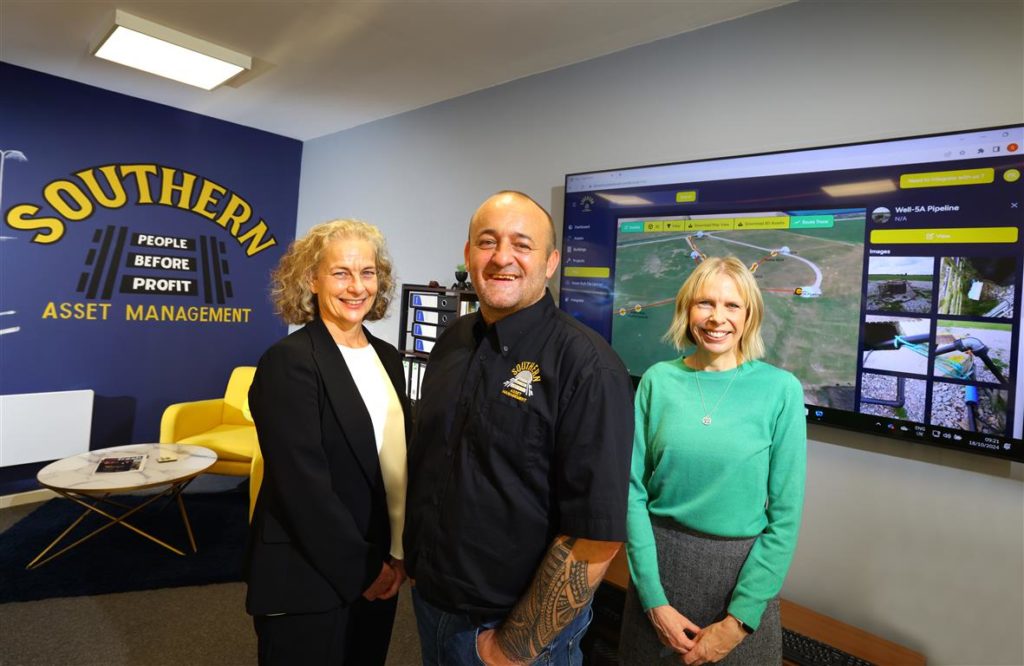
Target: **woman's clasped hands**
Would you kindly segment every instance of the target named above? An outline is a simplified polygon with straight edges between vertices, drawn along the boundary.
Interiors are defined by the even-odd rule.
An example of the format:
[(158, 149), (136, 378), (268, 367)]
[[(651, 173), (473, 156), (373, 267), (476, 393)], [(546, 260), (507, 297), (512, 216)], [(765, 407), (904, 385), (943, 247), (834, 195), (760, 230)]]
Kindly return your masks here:
[(665, 656), (676, 652), (681, 663), (691, 666), (717, 662), (723, 659), (747, 636), (740, 622), (731, 615), (702, 629), (668, 604), (650, 609), (647, 614), (662, 644), (666, 646)]

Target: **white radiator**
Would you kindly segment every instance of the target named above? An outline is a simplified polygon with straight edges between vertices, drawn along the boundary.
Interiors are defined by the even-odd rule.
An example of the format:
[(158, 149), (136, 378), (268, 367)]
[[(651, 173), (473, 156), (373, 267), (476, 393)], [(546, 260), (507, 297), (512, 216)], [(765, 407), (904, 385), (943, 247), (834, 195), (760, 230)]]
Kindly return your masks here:
[(54, 460), (89, 451), (94, 395), (93, 390), (75, 390), (71, 391), (8, 395), (0, 396), (0, 467)]

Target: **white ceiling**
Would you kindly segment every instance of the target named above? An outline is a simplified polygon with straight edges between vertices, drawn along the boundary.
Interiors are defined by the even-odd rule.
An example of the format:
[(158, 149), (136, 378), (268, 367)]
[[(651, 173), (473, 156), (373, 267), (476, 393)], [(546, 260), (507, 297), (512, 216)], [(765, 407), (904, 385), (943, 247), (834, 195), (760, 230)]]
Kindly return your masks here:
[[(302, 140), (310, 139), (520, 78), (782, 5), (793, 0), (704, 1), (690, 0), (368, 0), (356, 1), (306, 0), (127, 0), (123, 2), (59, 0), (0, 0), (0, 60), (95, 86)], [(210, 93), (96, 58), (90, 55), (112, 26), (115, 8), (253, 56), (254, 69)]]

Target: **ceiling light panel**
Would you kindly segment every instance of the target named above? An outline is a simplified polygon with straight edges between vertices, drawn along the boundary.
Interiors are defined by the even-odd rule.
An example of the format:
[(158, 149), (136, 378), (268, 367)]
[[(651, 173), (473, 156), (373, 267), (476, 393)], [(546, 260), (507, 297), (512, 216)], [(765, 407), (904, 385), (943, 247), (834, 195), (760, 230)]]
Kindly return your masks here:
[(98, 57), (204, 89), (211, 90), (244, 70), (251, 68), (251, 58), (223, 47), (117, 10), (115, 16), (116, 27), (94, 54)]

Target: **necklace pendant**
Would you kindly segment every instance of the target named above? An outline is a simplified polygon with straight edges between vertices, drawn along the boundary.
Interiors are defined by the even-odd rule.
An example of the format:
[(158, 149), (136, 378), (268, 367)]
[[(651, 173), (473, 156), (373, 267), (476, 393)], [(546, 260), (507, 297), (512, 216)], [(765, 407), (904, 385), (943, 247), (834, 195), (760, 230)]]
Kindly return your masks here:
[(705, 415), (702, 419), (702, 423), (703, 425), (708, 426), (712, 423), (712, 419), (710, 415)]

